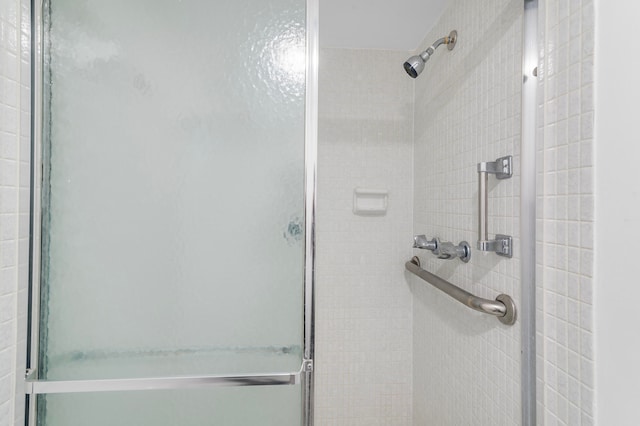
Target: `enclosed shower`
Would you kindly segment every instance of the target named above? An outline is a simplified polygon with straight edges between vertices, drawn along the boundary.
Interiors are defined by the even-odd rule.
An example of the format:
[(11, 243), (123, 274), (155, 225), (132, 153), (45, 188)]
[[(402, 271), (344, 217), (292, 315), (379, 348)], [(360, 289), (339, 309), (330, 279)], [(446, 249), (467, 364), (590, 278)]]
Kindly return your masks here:
[(28, 424), (46, 426), (105, 425), (361, 425), (400, 426), (432, 424), (535, 425), (535, 298), (533, 272), (535, 265), (535, 113), (535, 2), (496, 1), (490, 6), (450, 0), (439, 19), (410, 49), (319, 48), (319, 0), (157, 1), (42, 0), (33, 2), (31, 193), (27, 372), (24, 382)]

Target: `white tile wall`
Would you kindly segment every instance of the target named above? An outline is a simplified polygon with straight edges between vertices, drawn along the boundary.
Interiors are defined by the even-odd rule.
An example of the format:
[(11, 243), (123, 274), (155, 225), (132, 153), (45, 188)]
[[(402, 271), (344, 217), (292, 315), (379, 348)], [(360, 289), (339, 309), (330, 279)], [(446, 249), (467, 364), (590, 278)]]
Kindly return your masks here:
[(11, 0), (0, 3), (0, 217), (0, 425), (24, 424), (24, 398), (19, 397), (22, 391), (20, 378), (24, 369), (26, 328), (26, 303), (28, 255), (29, 191), (29, 113), (30, 83), (29, 60), (30, 48), (29, 28), (30, 18), (28, 1)]
[[(519, 217), (521, 102), (522, 3), (505, 0), (482, 2), (467, 0), (452, 0), (439, 22), (420, 46), (424, 48), (453, 29), (458, 30), (458, 42), (453, 52), (441, 47), (428, 63), (422, 75), (416, 79), (414, 229), (415, 233), (457, 243), (465, 239), (473, 246), (470, 263), (438, 260), (428, 252), (416, 251), (426, 269), (481, 297), (493, 299), (500, 293), (508, 294), (520, 305)], [(516, 425), (521, 423), (520, 322), (511, 327), (503, 325), (494, 318), (471, 311), (417, 278), (413, 283), (414, 301), (414, 392), (413, 397), (414, 425)], [(515, 249), (513, 259), (508, 259), (475, 250), (477, 235), (477, 162), (494, 160), (505, 155), (514, 156), (514, 175), (510, 180), (498, 181), (492, 176), (489, 181), (489, 237), (497, 233), (513, 235)]]
[(592, 0), (548, 0), (540, 3), (539, 30), (541, 61), (539, 67), (538, 143), (537, 282), (537, 410), (539, 425), (593, 425), (594, 403), (593, 298), (593, 235), (594, 231), (593, 150), (593, 120), (594, 6)]
[[(320, 55), (320, 103), (317, 244), (316, 383), (316, 424), (324, 426), (336, 425), (389, 426), (412, 425), (411, 395), (412, 339), (411, 293), (403, 271), (403, 264), (411, 255), (412, 233), (412, 123), (413, 83), (400, 67), (407, 54), (398, 52), (330, 49), (322, 49)], [(353, 190), (357, 187), (389, 190), (389, 207), (386, 215), (375, 217), (357, 216), (352, 213)]]

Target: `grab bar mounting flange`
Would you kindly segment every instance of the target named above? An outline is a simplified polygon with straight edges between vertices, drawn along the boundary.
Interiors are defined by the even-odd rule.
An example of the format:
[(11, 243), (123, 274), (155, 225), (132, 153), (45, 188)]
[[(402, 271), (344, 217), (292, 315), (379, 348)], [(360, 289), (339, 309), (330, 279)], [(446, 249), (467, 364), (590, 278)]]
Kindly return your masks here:
[(516, 322), (516, 318), (517, 314), (515, 303), (511, 297), (505, 294), (499, 294), (495, 300), (504, 304), (506, 308), (506, 314), (503, 316), (499, 316), (498, 319), (500, 322), (506, 325), (512, 325)]
[(494, 240), (477, 240), (477, 249), (480, 251), (490, 252), (494, 252), (498, 255), (511, 258), (513, 254), (512, 247), (512, 237), (507, 235), (496, 234)]
[(513, 173), (512, 160), (512, 156), (505, 156), (499, 158), (492, 162), (484, 162), (478, 163), (478, 172), (481, 173), (482, 172), (491, 174), (495, 174), (497, 179), (507, 179), (511, 177)]

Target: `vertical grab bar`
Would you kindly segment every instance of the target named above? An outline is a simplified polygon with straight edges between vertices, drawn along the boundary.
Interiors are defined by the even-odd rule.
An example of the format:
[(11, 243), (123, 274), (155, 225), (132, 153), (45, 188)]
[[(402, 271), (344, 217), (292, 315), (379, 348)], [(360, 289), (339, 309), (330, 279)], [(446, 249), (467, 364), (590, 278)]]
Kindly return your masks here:
[(480, 241), (489, 241), (488, 232), (488, 192), (487, 188), (488, 184), (488, 173), (478, 170), (478, 206), (479, 210), (478, 219), (478, 249), (480, 249)]
[(478, 178), (478, 234), (477, 249), (481, 251), (494, 252), (498, 255), (511, 258), (512, 256), (512, 237), (507, 235), (496, 234), (494, 241), (489, 239), (488, 228), (488, 174), (495, 174), (497, 179), (507, 179), (512, 177), (512, 156), (507, 156), (496, 159), (494, 162), (482, 162), (477, 164)]

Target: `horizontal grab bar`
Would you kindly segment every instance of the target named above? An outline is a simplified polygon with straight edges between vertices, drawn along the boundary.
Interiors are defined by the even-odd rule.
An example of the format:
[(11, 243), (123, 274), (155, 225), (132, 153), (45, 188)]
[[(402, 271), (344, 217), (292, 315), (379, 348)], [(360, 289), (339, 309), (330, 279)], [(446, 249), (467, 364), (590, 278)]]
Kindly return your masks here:
[(508, 325), (513, 325), (516, 320), (516, 307), (511, 297), (504, 294), (500, 294), (495, 301), (478, 297), (433, 274), (421, 268), (419, 258), (415, 256), (411, 260), (406, 262), (405, 266), (407, 270), (424, 280), (466, 306), (477, 311), (496, 316), (501, 323)]

